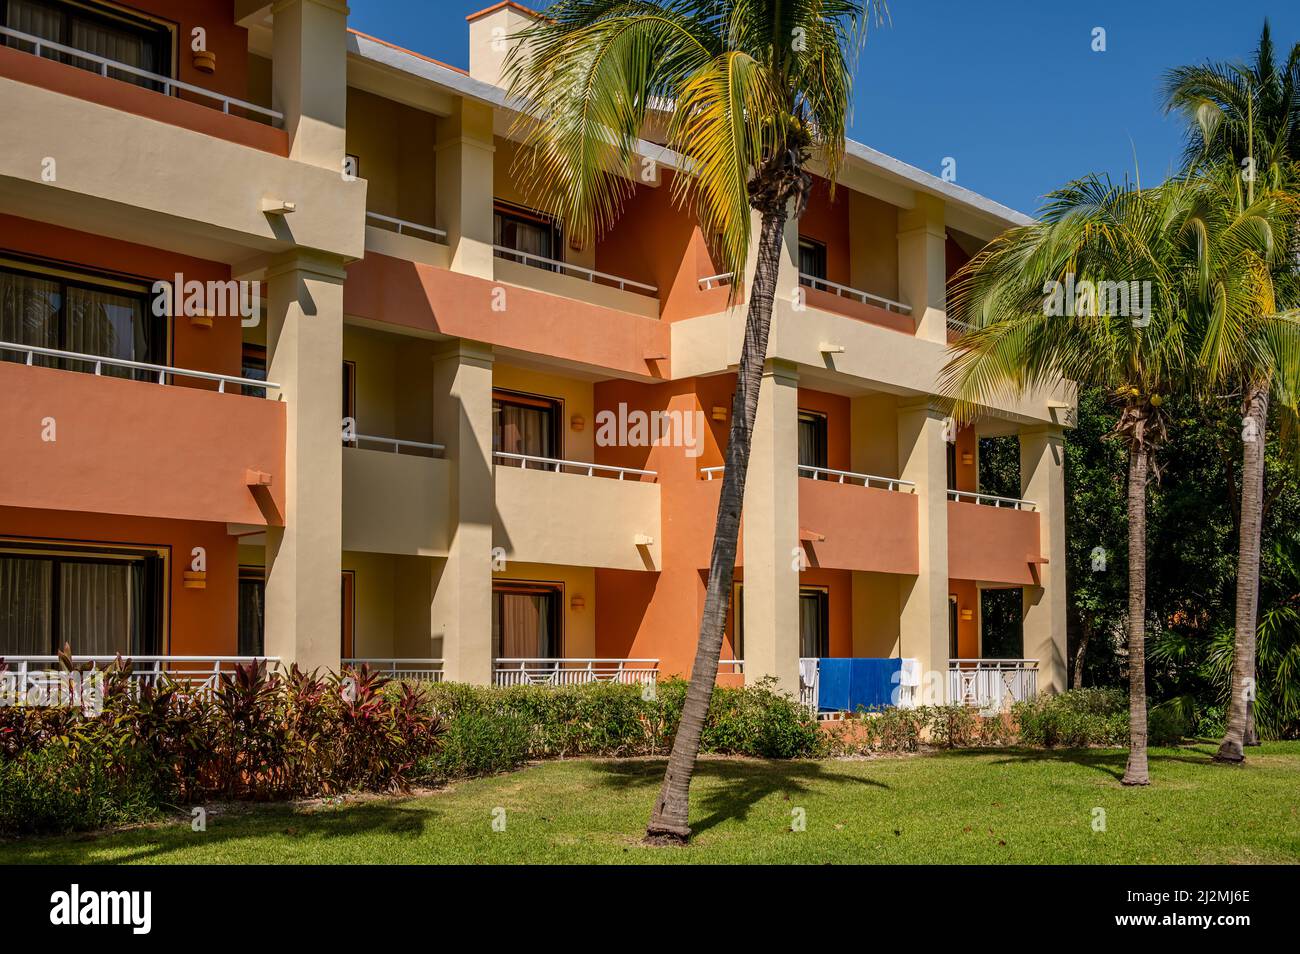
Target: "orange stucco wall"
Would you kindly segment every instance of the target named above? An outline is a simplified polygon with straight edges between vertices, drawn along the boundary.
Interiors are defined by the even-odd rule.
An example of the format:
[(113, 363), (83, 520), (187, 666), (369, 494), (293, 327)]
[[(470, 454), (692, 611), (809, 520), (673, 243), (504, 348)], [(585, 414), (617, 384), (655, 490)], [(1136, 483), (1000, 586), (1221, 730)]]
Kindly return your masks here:
[(815, 177), (807, 205), (798, 223), (799, 236), (823, 243), (826, 247), (826, 278), (830, 281), (845, 285), (851, 285), (850, 272), (850, 245), (849, 200), (847, 191), (841, 188), (836, 190), (832, 199), (830, 183), (819, 177)]
[[(169, 548), (169, 628), (163, 652), (178, 655), (234, 655), (237, 649), (237, 538), (228, 535), (223, 524), (137, 518), (44, 510), (29, 510), (0, 506), (0, 536), (88, 543), (114, 544)], [(198, 545), (206, 548), (207, 572), (205, 589), (184, 589), (183, 574), (189, 568), (191, 550)]]
[(1037, 512), (950, 501), (948, 505), (949, 551), (949, 574), (950, 578), (1021, 585), (1034, 585), (1028, 561), (1040, 555), (1039, 516)]
[[(0, 454), (5, 462), (0, 472), (0, 505), (265, 525), (282, 523), (284, 509), (285, 408), (281, 402), (229, 393), (222, 394), (0, 361), (0, 388), (7, 422)], [(257, 498), (245, 482), (249, 468), (272, 475), (270, 493)]]
[[(980, 657), (979, 637), (980, 597), (977, 585), (974, 581), (953, 579), (949, 581), (949, 594), (957, 597), (958, 613), (958, 658), (976, 658)], [(962, 610), (971, 610), (971, 619), (967, 620), (962, 619)]]
[[(517, 286), (506, 286), (446, 269), (368, 252), (363, 260), (350, 265), (344, 289), (344, 311), (349, 315), (438, 333), (647, 377), (662, 377), (668, 375), (669, 328), (657, 320)], [(494, 310), (496, 288), (505, 288), (505, 308)]]
[(824, 536), (824, 540), (804, 543), (804, 549), (810, 564), (817, 567), (909, 574), (919, 573), (918, 550), (918, 500), (914, 494), (804, 478), (799, 481), (799, 523), (801, 529)]

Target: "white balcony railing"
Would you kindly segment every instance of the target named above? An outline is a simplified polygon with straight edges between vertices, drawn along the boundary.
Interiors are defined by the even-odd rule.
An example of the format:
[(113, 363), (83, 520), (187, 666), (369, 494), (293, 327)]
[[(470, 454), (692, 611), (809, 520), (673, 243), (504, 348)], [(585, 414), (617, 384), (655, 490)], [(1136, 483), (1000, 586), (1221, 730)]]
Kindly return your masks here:
[(703, 277), (698, 279), (698, 284), (701, 290), (709, 290), (720, 287), (725, 287), (733, 283), (734, 279), (734, 273), (729, 272), (710, 276)]
[(946, 493), (949, 500), (955, 502), (971, 502), (976, 504), (1021, 510), (1034, 510), (1037, 504), (1033, 501), (965, 491), (950, 490)]
[(535, 685), (558, 686), (577, 685), (598, 682), (611, 682), (623, 684), (654, 684), (657, 678), (658, 659), (535, 658), (499, 658), (494, 661), (493, 684), (500, 686)]
[(367, 211), (366, 216), (367, 223), (393, 231), (399, 235), (412, 234), (416, 237), (421, 238), (441, 244), (446, 244), (448, 235), (445, 230), (373, 212)]
[[(235, 666), (263, 661), (271, 668), (279, 667), (279, 657), (225, 656), (150, 656), (122, 657), (122, 663), (130, 667), (129, 680), (133, 686), (158, 685), (164, 681), (178, 685), (188, 694), (208, 693), (216, 689), (221, 673), (231, 673)], [(0, 672), (0, 694), (11, 701), (16, 693), (26, 698), (34, 698), (57, 687), (69, 674), (60, 669), (59, 657), (51, 655), (2, 656), (6, 669)], [(117, 661), (117, 656), (87, 656), (71, 656), (73, 666), (102, 671)]]
[(710, 481), (716, 478), (720, 479), (725, 469), (724, 465), (715, 466), (700, 468), (699, 472), (703, 480)]
[(445, 452), (445, 446), (440, 444), (361, 434), (354, 434), (350, 440), (346, 438), (342, 441), (345, 446), (356, 447), (364, 449), (367, 444), (376, 444), (380, 445), (396, 454), (401, 454), (405, 452), (413, 452), (418, 456), (436, 456)]
[(843, 484), (859, 484), (866, 487), (876, 485), (892, 491), (916, 492), (914, 482), (899, 479), (804, 465), (798, 465), (799, 476), (810, 479), (827, 481)]
[(169, 378), (181, 377), (207, 381), (218, 382), (218, 393), (225, 393), (227, 385), (234, 385), (260, 392), (263, 397), (268, 389), (278, 389), (280, 385), (267, 381), (250, 379), (238, 376), (179, 368), (129, 360), (60, 350), (10, 342), (0, 341), (0, 352), (26, 353), (26, 364), (32, 367), (37, 356), (90, 365), (95, 376), (102, 376), (105, 367), (122, 369), (147, 374), (150, 380), (162, 385), (167, 384)]
[(597, 282), (624, 290), (650, 295), (657, 294), (657, 286), (651, 285), (603, 272), (522, 251), (505, 246), (493, 245), (494, 252), (499, 257), (557, 273), (570, 275), (593, 283)]
[(719, 659), (718, 674), (730, 674), (743, 675), (744, 671), (744, 659)]
[(813, 657), (801, 657), (799, 661), (799, 699), (800, 703), (815, 713), (818, 707), (818, 701), (820, 662), (819, 658)]
[[(121, 80), (121, 73), (150, 83), (163, 95), (171, 97), (174, 92), (184, 91), (218, 104), (222, 112), (229, 115), (233, 107), (262, 118), (274, 126), (283, 126), (283, 116), (281, 112), (218, 93), (166, 76), (146, 71), (130, 65), (0, 25), (0, 35), (18, 43), (3, 44), (18, 49), (33, 48), (29, 51), (39, 57), (62, 60), (75, 67), (98, 73), (103, 77)], [(49, 52), (59, 53), (60, 57), (48, 57)], [(87, 67), (83, 63), (94, 64)]]
[(524, 469), (537, 469), (560, 473), (572, 473), (576, 472), (594, 477), (597, 473), (615, 474), (619, 480), (623, 480), (627, 475), (657, 477), (656, 471), (597, 464), (506, 452), (496, 451), (493, 456), (498, 461), (505, 462), (507, 466), (517, 466)]
[(829, 292), (838, 296), (856, 300), (865, 304), (873, 304), (890, 311), (909, 316), (913, 310), (910, 305), (814, 276), (800, 272), (799, 277), (800, 283), (806, 286)]
[(1009, 707), (1010, 703), (1031, 700), (1036, 694), (1038, 660), (1029, 659), (950, 659), (949, 664), (948, 698), (951, 703), (991, 710), (1001, 710)]
[(364, 665), (394, 680), (409, 682), (443, 682), (443, 659), (390, 658), (350, 657), (341, 660), (343, 665), (358, 668)]

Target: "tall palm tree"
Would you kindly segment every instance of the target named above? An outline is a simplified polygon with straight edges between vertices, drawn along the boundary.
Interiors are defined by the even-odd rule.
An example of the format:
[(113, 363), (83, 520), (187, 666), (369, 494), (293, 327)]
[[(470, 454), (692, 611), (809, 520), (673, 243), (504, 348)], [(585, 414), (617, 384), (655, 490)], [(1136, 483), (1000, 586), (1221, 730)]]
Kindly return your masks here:
[[(1243, 205), (1253, 204), (1256, 180), (1262, 180), (1293, 195), (1297, 192), (1295, 166), (1300, 160), (1300, 43), (1293, 46), (1284, 64), (1277, 61), (1267, 19), (1251, 63), (1213, 63), (1175, 68), (1166, 75), (1166, 110), (1182, 112), (1188, 119), (1187, 165), (1192, 169), (1219, 168), (1218, 176), (1241, 174), (1247, 193)], [(1277, 367), (1250, 354), (1223, 350), (1234, 344), (1231, 335), (1217, 335), (1206, 344), (1218, 353), (1204, 355), (1221, 380), (1234, 386), (1242, 396), (1243, 433), (1251, 438), (1244, 440), (1239, 530), (1234, 659), (1227, 731), (1216, 756), (1217, 761), (1238, 762), (1244, 759), (1243, 744), (1254, 744), (1252, 693), (1246, 680), (1254, 680), (1265, 469), (1269, 408)], [(1268, 263), (1286, 308), (1300, 304), (1295, 292), (1294, 258), (1278, 253)]]
[(527, 190), (550, 208), (579, 240), (588, 240), (611, 226), (633, 189), (636, 143), (650, 121), (665, 122), (667, 145), (683, 158), (681, 172), (673, 178), (673, 198), (693, 212), (705, 234), (714, 238), (722, 270), (742, 275), (750, 253), (752, 212), (761, 219), (737, 378), (704, 608), (689, 688), (660, 793), (646, 829), (651, 841), (685, 841), (689, 836), (689, 789), (716, 678), (735, 561), (742, 502), (787, 217), (801, 213), (812, 181), (805, 166), (815, 151), (833, 180), (843, 158), (853, 64), (873, 11), (878, 23), (883, 7), (873, 0), (561, 0), (520, 35), (505, 64), (508, 90), (524, 103), (519, 130), (524, 140), (515, 172)]
[[(1110, 392), (1121, 409), (1114, 435), (1126, 448), (1128, 460), (1128, 662), (1130, 686), (1130, 755), (1122, 781), (1126, 785), (1148, 785), (1145, 667), (1147, 487), (1158, 471), (1157, 453), (1166, 439), (1165, 399), (1187, 387), (1189, 332), (1189, 192), (1175, 185), (1145, 190), (1092, 175), (1051, 194), (1038, 222), (1006, 232), (974, 257), (957, 276), (948, 301), (950, 314), (969, 325), (941, 377), (941, 392), (954, 400), (958, 416), (971, 416), (978, 404), (1051, 386), (1061, 378)], [(1104, 282), (1136, 282), (1141, 297), (1124, 308), (1100, 294), (1074, 296), (1068, 291)]]

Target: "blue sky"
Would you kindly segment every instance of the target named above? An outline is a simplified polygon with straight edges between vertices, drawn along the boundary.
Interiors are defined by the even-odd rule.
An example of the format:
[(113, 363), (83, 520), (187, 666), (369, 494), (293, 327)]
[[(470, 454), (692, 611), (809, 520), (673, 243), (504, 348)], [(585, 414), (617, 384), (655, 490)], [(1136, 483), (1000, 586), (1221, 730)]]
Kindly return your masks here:
[[(1162, 114), (1159, 92), (1161, 76), (1170, 66), (1213, 59), (1245, 58), (1254, 50), (1264, 16), (1270, 18), (1276, 44), (1285, 49), (1300, 39), (1300, 4), (1292, 0), (1239, 0), (1228, 4), (1201, 0), (891, 0), (891, 24), (870, 37), (855, 82), (852, 138), (938, 175), (947, 156), (956, 161), (956, 182), (1027, 213), (1036, 211), (1045, 192), (1090, 170), (1120, 178), (1133, 172), (1135, 153), (1143, 183), (1159, 181), (1177, 163), (1181, 150), (1181, 121)], [(466, 14), (482, 9), (490, 0), (351, 0), (351, 26), (456, 66), (468, 66)], [(1095, 27), (1105, 29), (1106, 51), (1091, 50)]]

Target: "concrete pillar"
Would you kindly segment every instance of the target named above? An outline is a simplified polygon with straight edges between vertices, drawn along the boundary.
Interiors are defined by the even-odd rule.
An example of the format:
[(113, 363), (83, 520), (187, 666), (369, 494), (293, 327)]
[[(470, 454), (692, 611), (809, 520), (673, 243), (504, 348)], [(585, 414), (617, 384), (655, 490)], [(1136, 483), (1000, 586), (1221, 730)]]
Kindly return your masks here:
[(434, 560), (430, 622), (432, 639), (441, 639), (445, 679), (486, 685), (491, 683), (493, 663), (491, 633), (492, 585), (492, 538), (495, 504), (492, 459), (492, 382), (493, 354), (489, 346), (462, 340), (437, 353), (434, 358), (433, 424), (435, 442), (443, 444), (449, 467), (449, 519), (451, 536), (447, 558)]
[(509, 52), (517, 43), (516, 37), (540, 19), (540, 15), (515, 4), (499, 3), (466, 17), (469, 27), (469, 74), (473, 79), (499, 86), (503, 85), (503, 68)]
[(793, 365), (769, 360), (764, 372), (753, 437), (743, 508), (744, 615), (745, 679), (749, 685), (768, 675), (775, 676), (782, 691), (798, 694), (799, 616), (798, 427), (798, 377)]
[(451, 258), (450, 266), (453, 270), (489, 279), (493, 278), (493, 210), (494, 190), (493, 169), (493, 108), (462, 98), (456, 98), (450, 116), (439, 118), (436, 159), (436, 207), (439, 227), (446, 229)]
[(1064, 456), (1063, 430), (1059, 425), (1042, 425), (1023, 429), (1020, 434), (1022, 498), (1036, 502), (1040, 526), (1040, 555), (1049, 561), (1039, 567), (1039, 586), (1024, 588), (1023, 650), (1025, 658), (1039, 660), (1038, 691), (1059, 692), (1067, 688), (1067, 633)]
[(284, 114), (284, 126), (290, 139), (290, 158), (341, 172), (345, 150), (346, 108), (346, 45), (348, 8), (344, 0), (280, 0), (273, 4), (272, 95), (273, 107)]
[(914, 208), (900, 211), (898, 231), (899, 295), (901, 300), (911, 306), (917, 338), (946, 343), (946, 237), (943, 203), (935, 197), (918, 193)]
[(286, 408), (285, 502), (284, 526), (268, 528), (266, 552), (266, 653), (310, 669), (318, 667), (338, 668), (340, 660), (340, 585), (342, 530), (341, 366), (344, 268), (337, 260), (297, 253), (275, 260), (267, 269), (268, 300), (267, 317), (268, 379), (279, 385)]
[(918, 658), (923, 675), (921, 703), (940, 703), (946, 693), (949, 645), (948, 574), (947, 467), (944, 413), (932, 404), (928, 397), (900, 401), (898, 412), (898, 455), (901, 478), (913, 482), (918, 499), (918, 542), (919, 574), (915, 577), (900, 577), (899, 649), (902, 657)]

